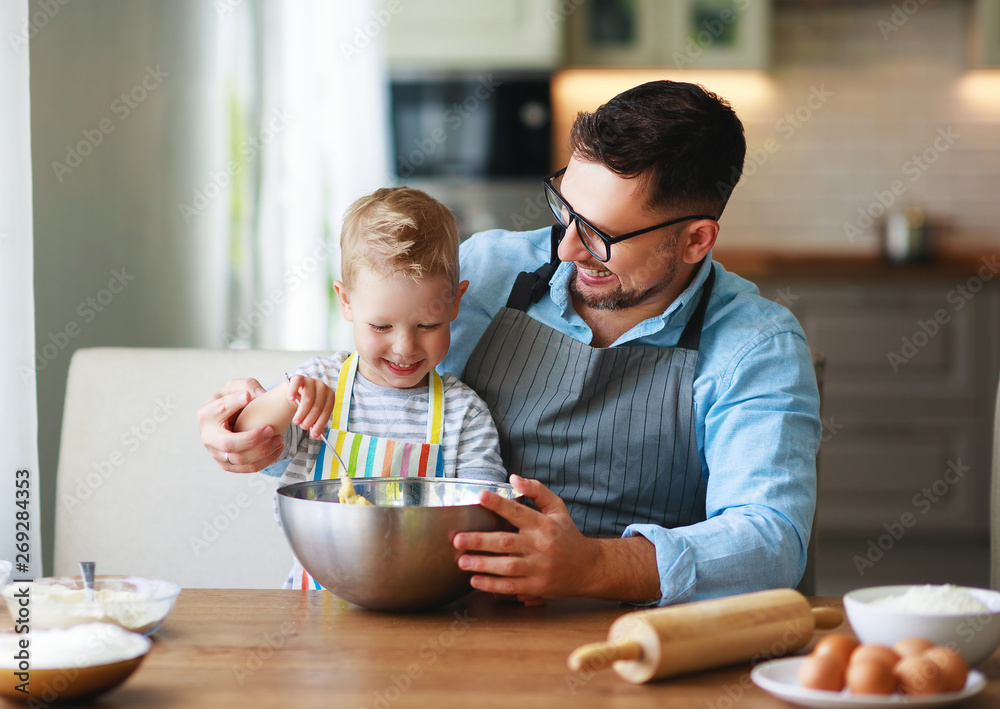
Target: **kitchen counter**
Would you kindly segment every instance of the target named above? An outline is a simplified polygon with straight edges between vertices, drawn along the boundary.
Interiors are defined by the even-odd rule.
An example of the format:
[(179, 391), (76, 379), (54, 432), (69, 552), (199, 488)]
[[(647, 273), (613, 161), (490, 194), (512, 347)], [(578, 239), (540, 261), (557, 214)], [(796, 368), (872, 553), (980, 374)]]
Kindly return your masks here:
[(965, 278), (979, 275), (984, 280), (1000, 273), (1000, 245), (995, 251), (944, 253), (929, 261), (902, 264), (892, 263), (877, 255), (860, 255), (749, 251), (719, 248), (713, 252), (713, 258), (728, 270), (752, 281), (761, 278), (804, 277), (833, 280), (856, 279), (894, 279), (917, 280), (932, 278)]
[[(443, 708), (496, 707), (524, 709), (531, 707), (654, 707), (658, 709), (738, 706), (744, 709), (777, 709), (788, 706), (751, 683), (749, 663), (641, 685), (627, 684), (611, 670), (571, 672), (565, 663), (570, 652), (582, 644), (604, 639), (612, 620), (633, 609), (616, 603), (570, 598), (532, 609), (477, 592), (440, 610), (414, 614), (376, 613), (357, 608), (325, 591), (229, 590), (184, 589), (168, 619), (154, 637), (153, 649), (127, 683), (99, 699), (101, 707), (233, 707), (358, 707), (388, 709), (419, 706)], [(984, 692), (962, 704), (965, 709), (996, 706), (1000, 703), (1000, 683), (991, 680)], [(811, 604), (842, 607), (840, 598), (814, 598)]]

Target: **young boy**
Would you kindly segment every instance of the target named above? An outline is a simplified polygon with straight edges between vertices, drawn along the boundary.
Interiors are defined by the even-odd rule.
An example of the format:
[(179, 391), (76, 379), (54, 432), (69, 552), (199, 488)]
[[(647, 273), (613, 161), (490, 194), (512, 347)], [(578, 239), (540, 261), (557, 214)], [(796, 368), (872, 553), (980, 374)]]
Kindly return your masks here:
[[(334, 283), (343, 316), (353, 324), (356, 352), (314, 358), (300, 366), (288, 380), (253, 400), (237, 418), (235, 431), (249, 430), (268, 424), (284, 434), (285, 445), (281, 460), (290, 460), (280, 482), (284, 484), (340, 477), (339, 463), (320, 438), (322, 432), (349, 468), (349, 476), (440, 476), (506, 481), (507, 474), (500, 459), (498, 433), (485, 403), (452, 374), (438, 375), (433, 368), (444, 359), (450, 344), (450, 329), (469, 281), (459, 281), (458, 249), (459, 237), (453, 214), (443, 205), (417, 189), (400, 187), (381, 189), (354, 202), (345, 216), (341, 239), (343, 280)], [(286, 587), (317, 587), (297, 563)]]

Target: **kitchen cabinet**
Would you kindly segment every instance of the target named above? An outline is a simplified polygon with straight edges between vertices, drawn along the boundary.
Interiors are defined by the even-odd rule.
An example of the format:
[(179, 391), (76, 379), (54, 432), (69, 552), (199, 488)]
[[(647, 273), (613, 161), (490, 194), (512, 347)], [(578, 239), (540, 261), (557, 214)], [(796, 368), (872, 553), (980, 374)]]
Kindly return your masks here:
[(577, 8), (568, 18), (568, 57), (570, 65), (664, 66), (676, 68), (765, 68), (768, 62), (770, 36), (771, 0), (680, 0), (673, 2), (658, 0), (590, 0)]
[(983, 68), (1000, 68), (1000, 0), (976, 0), (975, 10), (972, 27), (973, 66)]
[(381, 11), (386, 13), (386, 49), (390, 67), (395, 70), (407, 69), (452, 71), (499, 70), (553, 70), (562, 59), (562, 31), (564, 15), (560, 13), (557, 0), (461, 0), (388, 0)]
[(827, 357), (817, 523), (820, 534), (863, 536), (891, 544), (895, 533), (985, 537), (989, 528), (989, 470), (991, 457), (993, 404), (1000, 370), (1000, 342), (997, 325), (1000, 308), (1000, 277), (983, 263), (968, 270), (931, 267), (886, 267), (882, 274), (856, 278), (774, 274), (754, 279), (764, 296), (790, 307), (802, 325), (811, 349), (822, 351)]

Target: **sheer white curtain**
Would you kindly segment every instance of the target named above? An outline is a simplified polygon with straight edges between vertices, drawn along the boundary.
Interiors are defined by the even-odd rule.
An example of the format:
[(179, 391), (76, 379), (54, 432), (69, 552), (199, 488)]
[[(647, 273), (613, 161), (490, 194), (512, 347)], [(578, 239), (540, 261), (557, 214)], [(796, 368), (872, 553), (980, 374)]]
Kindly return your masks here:
[(350, 330), (341, 322), (331, 284), (339, 274), (339, 230), (343, 212), (354, 199), (390, 182), (388, 92), (378, 0), (256, 0), (233, 6), (230, 18), (223, 18), (221, 46), (232, 64), (227, 85), (231, 95), (230, 121), (232, 162), (239, 167), (233, 180), (230, 245), (231, 262), (229, 346), (292, 349), (350, 348)]
[(29, 67), (28, 42), (29, 20), (27, 0), (5, 0), (0, 6), (0, 37), (6, 40), (0, 55), (0, 167), (0, 303), (0, 427), (0, 558), (14, 563), (11, 579), (28, 579), (41, 575), (41, 555), (35, 366), (32, 205), (30, 147)]

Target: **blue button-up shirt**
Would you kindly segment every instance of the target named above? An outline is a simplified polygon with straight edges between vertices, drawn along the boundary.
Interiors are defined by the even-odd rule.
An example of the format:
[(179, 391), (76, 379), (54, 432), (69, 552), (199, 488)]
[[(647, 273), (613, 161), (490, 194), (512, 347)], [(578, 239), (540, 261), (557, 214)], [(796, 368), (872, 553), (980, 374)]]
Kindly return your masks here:
[[(821, 434), (818, 393), (811, 357), (801, 326), (787, 309), (761, 297), (755, 285), (716, 265), (716, 281), (705, 317), (694, 384), (696, 431), (702, 471), (707, 478), (706, 521), (672, 530), (648, 524), (629, 525), (623, 536), (642, 535), (654, 544), (660, 580), (661, 605), (795, 585), (805, 569), (807, 543), (815, 507), (816, 485), (815, 461)], [(530, 232), (487, 231), (470, 237), (461, 247), (461, 275), (471, 282), (452, 328), (452, 347), (439, 368), (460, 376), (476, 344), (506, 300), (518, 272), (534, 270), (549, 259), (549, 228)], [(713, 260), (708, 256), (689, 285), (662, 314), (638, 323), (611, 346), (675, 347), (697, 303)], [(575, 265), (562, 262), (551, 279), (549, 293), (526, 311), (533, 319), (586, 344), (592, 340), (592, 331), (572, 307), (568, 287)], [(511, 471), (532, 478), (531, 470)]]

